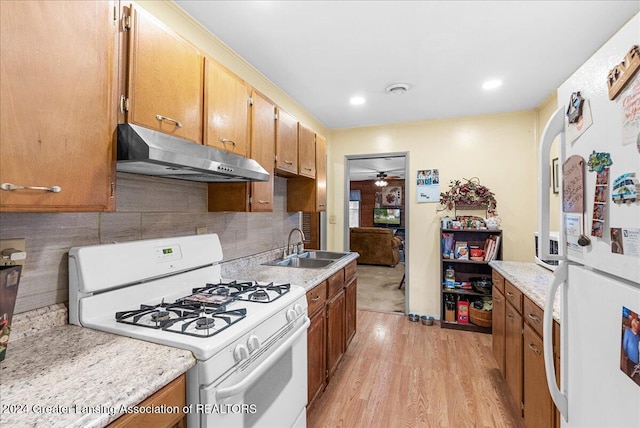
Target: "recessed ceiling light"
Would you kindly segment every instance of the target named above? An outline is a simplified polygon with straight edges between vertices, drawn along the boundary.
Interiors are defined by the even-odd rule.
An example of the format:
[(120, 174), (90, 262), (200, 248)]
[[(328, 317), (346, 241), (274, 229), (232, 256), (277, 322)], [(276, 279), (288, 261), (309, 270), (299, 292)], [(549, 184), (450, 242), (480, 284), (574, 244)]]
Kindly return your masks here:
[(350, 103), (353, 105), (361, 105), (365, 103), (365, 98), (360, 96), (355, 96), (350, 99)]
[(501, 86), (502, 85), (502, 81), (498, 80), (490, 80), (483, 83), (482, 88), (486, 90), (489, 90), (497, 88)]
[(404, 93), (408, 91), (409, 87), (409, 85), (401, 83), (397, 83), (395, 84), (390, 85), (386, 88), (386, 92), (392, 95), (399, 95)]

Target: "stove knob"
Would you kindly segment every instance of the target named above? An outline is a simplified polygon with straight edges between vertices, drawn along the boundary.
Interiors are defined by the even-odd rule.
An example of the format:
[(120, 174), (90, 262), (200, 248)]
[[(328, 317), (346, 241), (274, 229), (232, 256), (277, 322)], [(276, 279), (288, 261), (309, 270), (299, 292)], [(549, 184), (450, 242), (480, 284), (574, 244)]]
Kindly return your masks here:
[(249, 351), (247, 347), (243, 344), (238, 344), (234, 349), (233, 354), (235, 361), (238, 362), (242, 361), (244, 359), (248, 359), (249, 357)]
[(256, 350), (260, 347), (260, 341), (258, 337), (254, 335), (251, 335), (248, 339), (247, 345), (250, 353), (254, 352)]
[(304, 313), (304, 309), (302, 305), (299, 304), (295, 304), (294, 307), (295, 310), (298, 315), (302, 315)]
[(289, 309), (288, 311), (287, 309), (286, 315), (287, 321), (291, 322), (292, 321), (296, 319), (297, 317), (296, 311), (293, 309)]

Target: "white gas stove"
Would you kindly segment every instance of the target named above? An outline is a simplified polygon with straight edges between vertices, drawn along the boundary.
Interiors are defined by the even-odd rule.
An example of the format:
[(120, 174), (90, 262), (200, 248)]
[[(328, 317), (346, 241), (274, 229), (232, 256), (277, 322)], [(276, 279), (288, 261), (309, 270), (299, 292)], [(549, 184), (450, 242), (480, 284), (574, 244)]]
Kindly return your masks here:
[(187, 401), (193, 410), (188, 415), (188, 427), (235, 426), (239, 427), (302, 426), (306, 425), (307, 365), (306, 330), (309, 324), (305, 292), (302, 287), (290, 284), (257, 282), (249, 280), (222, 280), (219, 263), (222, 259), (222, 250), (217, 234), (202, 235), (72, 248), (69, 253), (70, 297), (69, 307), (70, 323), (130, 337), (189, 350), (194, 354), (198, 364), (187, 372)]

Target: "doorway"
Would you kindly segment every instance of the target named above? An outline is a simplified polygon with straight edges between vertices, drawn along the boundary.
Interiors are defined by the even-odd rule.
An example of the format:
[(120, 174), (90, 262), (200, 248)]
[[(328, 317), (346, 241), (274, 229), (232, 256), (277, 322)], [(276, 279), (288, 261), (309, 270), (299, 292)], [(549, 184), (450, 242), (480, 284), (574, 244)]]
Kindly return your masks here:
[[(409, 179), (408, 175), (409, 152), (393, 152), (387, 153), (350, 155), (345, 156), (344, 244), (344, 248), (351, 250), (350, 237), (350, 227), (375, 227), (392, 229), (394, 236), (400, 239), (400, 261), (394, 268), (382, 266), (359, 264), (359, 294), (367, 286), (373, 287), (364, 299), (358, 299), (358, 308), (395, 312), (408, 313), (409, 303), (409, 231), (409, 206), (408, 199)], [(371, 284), (363, 283), (364, 280), (371, 281)]]

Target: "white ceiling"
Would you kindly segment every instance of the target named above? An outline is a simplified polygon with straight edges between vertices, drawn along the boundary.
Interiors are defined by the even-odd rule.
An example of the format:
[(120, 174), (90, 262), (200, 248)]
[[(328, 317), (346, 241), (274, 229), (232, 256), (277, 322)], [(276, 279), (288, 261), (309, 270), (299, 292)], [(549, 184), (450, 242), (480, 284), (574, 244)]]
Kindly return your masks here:
[(405, 179), (405, 157), (384, 156), (386, 157), (377, 157), (362, 159), (351, 159), (349, 162), (349, 173), (350, 181), (375, 180), (379, 173), (387, 173), (387, 179)]
[[(296, 1), (236, 1), (174, 0), (180, 6), (329, 128), (353, 127), (534, 109), (593, 53), (640, 9), (640, 1)], [(407, 83), (410, 89), (403, 95), (388, 95), (384, 89), (392, 83)], [(503, 85), (490, 93), (481, 89), (482, 83), (489, 79), (502, 79)], [(348, 100), (357, 94), (366, 98), (365, 105), (351, 106)]]

